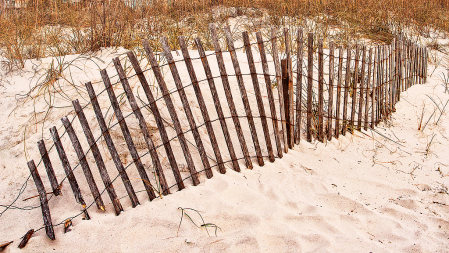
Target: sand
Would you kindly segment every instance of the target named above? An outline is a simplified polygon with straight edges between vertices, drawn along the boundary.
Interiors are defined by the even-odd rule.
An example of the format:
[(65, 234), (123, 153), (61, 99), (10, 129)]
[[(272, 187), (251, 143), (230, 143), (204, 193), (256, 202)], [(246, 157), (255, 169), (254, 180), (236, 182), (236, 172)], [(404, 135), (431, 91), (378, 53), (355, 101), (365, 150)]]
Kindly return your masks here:
[[(449, 99), (440, 78), (445, 69), (440, 66), (429, 66), (434, 71), (426, 84), (417, 84), (401, 94), (401, 99), (390, 119), (375, 129), (345, 135), (325, 143), (302, 141), (281, 158), (260, 168), (253, 159), (254, 170), (243, 169), (239, 174), (229, 168), (223, 176), (214, 167), (214, 177), (207, 181), (203, 175), (200, 186), (193, 186), (189, 182), (186, 189), (178, 192), (172, 187), (172, 194), (149, 202), (144, 193), (137, 194), (142, 204), (132, 209), (128, 198), (121, 199), (125, 212), (115, 216), (106, 193), (102, 196), (107, 204), (106, 213), (90, 207), (91, 220), (73, 219), (71, 230), (64, 234), (62, 225), (55, 227), (56, 241), (47, 239), (44, 229), (36, 232), (22, 251), (17, 248), (21, 237), (29, 229), (43, 226), (40, 208), (29, 210), (8, 209), (0, 218), (0, 241), (15, 241), (4, 252), (209, 252), (449, 252), (449, 198), (448, 194), (449, 180), (449, 110), (440, 111)], [(30, 63), (25, 74), (5, 76), (1, 89), (0, 116), (3, 122), (0, 126), (1, 141), (0, 150), (0, 203), (4, 205), (12, 202), (29, 174), (25, 159), (39, 158), (35, 142), (44, 136), (45, 142), (51, 144), (47, 128), (53, 125), (61, 126), (59, 118), (70, 112), (71, 108), (54, 109), (44, 124), (23, 129), (33, 110), (33, 104), (28, 102), (11, 114), (12, 109), (17, 105), (15, 94), (28, 92), (30, 84), (36, 83)], [(80, 207), (75, 205), (67, 182), (62, 188), (64, 196), (50, 200), (50, 208), (55, 225), (80, 212)], [(21, 201), (36, 194), (33, 181), (28, 179), (28, 185), (14, 206), (38, 206), (37, 197), (25, 202)], [(89, 71), (79, 70), (74, 74), (77, 85), (89, 80), (100, 81), (98, 71), (88, 62)], [(113, 57), (126, 51), (113, 52), (104, 49), (99, 56), (105, 63), (98, 62), (100, 68), (106, 68)], [(216, 118), (211, 98), (208, 94), (205, 98), (210, 109), (211, 118)], [(423, 132), (417, 129), (424, 108), (424, 123), (429, 120)], [(218, 133), (221, 152), (227, 155), (223, 137)], [(37, 111), (43, 111), (45, 100), (37, 100)], [(239, 98), (237, 86), (233, 82), (233, 96)], [(56, 169), (58, 178), (64, 176), (59, 164)], [(184, 68), (179, 66), (183, 78), (189, 78)], [(199, 110), (194, 108), (197, 122), (201, 122)], [(246, 61), (246, 54), (238, 54), (242, 62)], [(433, 99), (441, 109), (432, 114), (436, 107)], [(238, 110), (243, 116), (243, 107), (239, 103)], [(210, 143), (206, 143), (206, 148), (211, 152)], [(204, 84), (204, 93), (208, 92), (207, 84)], [(253, 89), (247, 79), (248, 90)], [(225, 106), (225, 97), (219, 98)], [(253, 98), (253, 111), (257, 104)], [(176, 98), (178, 108), (183, 107)], [(117, 186), (122, 197), (123, 189)], [(239, 147), (235, 137), (234, 147)], [(52, 59), (43, 59), (47, 64)], [(194, 96), (190, 89), (187, 95)], [(197, 61), (195, 67), (202, 68)], [(118, 179), (114, 185), (122, 184)], [(24, 146), (28, 149), (25, 157)], [(97, 170), (92, 162), (92, 170)], [(43, 181), (49, 189), (48, 181)], [(215, 64), (212, 71), (217, 71)]]

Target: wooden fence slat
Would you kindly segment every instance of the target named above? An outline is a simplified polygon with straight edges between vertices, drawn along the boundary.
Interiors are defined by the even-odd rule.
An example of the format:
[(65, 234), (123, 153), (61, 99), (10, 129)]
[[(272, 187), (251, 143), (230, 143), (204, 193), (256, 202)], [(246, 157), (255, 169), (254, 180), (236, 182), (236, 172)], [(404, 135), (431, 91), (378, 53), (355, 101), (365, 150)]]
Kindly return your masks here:
[(324, 128), (323, 123), (324, 119), (323, 115), (324, 97), (324, 65), (323, 56), (323, 41), (321, 38), (318, 43), (318, 139), (320, 142), (324, 142)]
[(346, 63), (345, 82), (344, 98), (343, 103), (343, 114), (342, 118), (343, 122), (342, 129), (342, 135), (345, 135), (346, 133), (348, 121), (347, 116), (347, 108), (350, 83), (351, 75), (351, 45), (348, 45), (346, 57)]
[[(284, 103), (288, 108), (288, 120), (289, 118), (287, 129), (287, 136), (291, 136), (287, 140), (289, 148), (293, 150), (294, 144), (294, 111), (293, 82), (292, 64), (291, 53), (290, 42), (289, 29), (284, 26), (284, 40), (287, 63), (288, 78), (287, 89), (283, 86), (284, 90), (288, 92), (288, 99), (289, 99), (288, 103)], [(287, 114), (286, 117), (287, 119)]]
[(105, 165), (99, 149), (97, 145), (94, 137), (88, 124), (87, 118), (86, 118), (82, 108), (78, 100), (73, 100), (72, 103), (83, 130), (91, 150), (93, 155), (101, 177), (112, 203), (115, 211), (115, 214), (118, 215), (124, 210), (118, 198), (112, 183), (109, 176)]
[(377, 81), (377, 48), (374, 48), (373, 67), (373, 72), (372, 77), (373, 75), (372, 82), (373, 88), (371, 94), (371, 109), (372, 107), (371, 114), (371, 120), (370, 127), (373, 128), (374, 128), (375, 124), (375, 118), (377, 106), (377, 101), (375, 104), (377, 93), (377, 85), (376, 87)]
[(307, 94), (307, 141), (310, 142), (312, 141), (312, 119), (313, 115), (312, 114), (313, 84), (313, 33), (309, 33), (308, 36), (308, 73)]
[(378, 123), (383, 118), (384, 114), (384, 107), (385, 103), (384, 98), (385, 75), (384, 68), (385, 55), (385, 51), (383, 46), (380, 46), (380, 53), (379, 70), (380, 81), (379, 88), (379, 114)]
[[(146, 79), (135, 56), (133, 52), (128, 52), (127, 55), (133, 67), (143, 89), (148, 101), (150, 109), (154, 117), (158, 129), (161, 137), (162, 142), (168, 158), (169, 163), (175, 178), (177, 185), (179, 191), (185, 188), (182, 178), (180, 174), (176, 160), (173, 153), (167, 133), (165, 128), (164, 123), (153, 95)], [(154, 167), (157, 169), (157, 174), (160, 169), (162, 175), (163, 175), (163, 171), (157, 151), (151, 148), (149, 149), (153, 162)], [(169, 189), (164, 177), (161, 176), (159, 179), (163, 191), (169, 193)], [(141, 130), (147, 128), (144, 118), (140, 116), (142, 114), (136, 114), (140, 118), (139, 122), (142, 122), (141, 126)], [(151, 146), (151, 137), (152, 136), (148, 135), (147, 147), (149, 143)], [(143, 43), (144, 47), (149, 47), (148, 42), (144, 40)], [(164, 180), (161, 181), (161, 177)], [(142, 130), (146, 132), (146, 130)]]
[(274, 157), (273, 148), (271, 143), (271, 139), (269, 131), (263, 102), (259, 85), (258, 78), (256, 70), (254, 63), (254, 59), (252, 53), (248, 32), (244, 31), (242, 34), (246, 53), (249, 67), (254, 88), (257, 103), (263, 130), (269, 158), (269, 162), (274, 162), (275, 158)]
[[(247, 146), (243, 133), (240, 122), (235, 105), (232, 95), (228, 77), (226, 70), (225, 64), (224, 63), (222, 51), (218, 40), (217, 33), (215, 25), (212, 22), (209, 27), (211, 33), (212, 41), (214, 45), (215, 54), (217, 59), (218, 66), (220, 71), (221, 78), (225, 93), (227, 102), (229, 107), (234, 124), (239, 142), (244, 156), (245, 163), (248, 169), (252, 169), (253, 167), (252, 163)], [(241, 171), (240, 170), (235, 171)]]
[(235, 152), (233, 144), (227, 125), (225, 118), (219, 98), (218, 92), (216, 88), (208, 60), (200, 39), (195, 37), (195, 42), (201, 59), (204, 71), (205, 71), (208, 82), (209, 87), (212, 95), (214, 104), (225, 139), (228, 149), (233, 165), (234, 170), (240, 171), (240, 169)]
[(373, 52), (372, 48), (369, 49), (368, 58), (368, 68), (366, 90), (365, 108), (364, 129), (366, 131), (368, 127), (369, 110), (370, 104), (370, 95), (372, 91), (370, 86), (371, 86), (372, 65), (372, 52)]
[[(129, 150), (133, 160), (137, 167), (138, 171), (145, 170), (139, 156), (132, 139), (131, 134), (124, 118), (118, 102), (114, 92), (108, 75), (105, 69), (100, 71), (112, 108), (113, 108), (115, 117), (116, 117)], [(150, 154), (152, 158), (154, 168), (156, 168), (156, 172), (160, 168), (162, 171), (162, 167), (158, 156), (154, 149), (149, 149)], [(152, 190), (152, 187), (147, 176), (145, 179), (145, 174), (138, 172), (144, 182), (146, 190), (149, 195)], [(164, 177), (159, 178), (159, 182), (161, 186), (163, 194), (165, 195), (169, 194), (169, 189), (165, 181)], [(182, 185), (181, 189), (184, 189), (182, 181), (178, 186)], [(154, 152), (156, 154), (154, 157)]]
[(39, 150), (46, 169), (47, 174), (52, 188), (53, 194), (56, 196), (61, 195), (60, 186), (58, 183), (55, 173), (50, 160), (49, 157), (45, 144), (43, 140), (41, 140), (37, 142), (38, 148)]
[(271, 115), (274, 132), (275, 141), (277, 149), (278, 157), (281, 158), (283, 157), (283, 153), (281, 143), (281, 139), (277, 119), (276, 110), (274, 102), (274, 98), (272, 89), (270, 76), (268, 67), (268, 63), (263, 40), (261, 32), (257, 32), (256, 35), (259, 51), (261, 59), (263, 72), (266, 86)]
[(55, 240), (55, 236), (49, 208), (48, 203), (46, 191), (39, 174), (35, 165), (34, 160), (32, 160), (27, 163), (28, 167), (29, 168), (39, 194), (40, 204), (42, 212), (43, 219), (47, 236), (52, 240)]
[(290, 105), (290, 84), (291, 84), (289, 79), (290, 77), (288, 67), (288, 59), (282, 59), (281, 61), (282, 77), (282, 86), (284, 97), (283, 102), (284, 100), (285, 115), (287, 138), (287, 143), (289, 148), (293, 148), (290, 145), (292, 138), (293, 140), (293, 136), (290, 131), (292, 127), (291, 122), (293, 120), (291, 117), (289, 103)]
[(70, 164), (67, 157), (63, 147), (57, 130), (55, 126), (49, 129), (53, 140), (60, 159), (65, 173), (66, 175), (77, 203), (81, 204), (84, 210), (83, 211), (85, 215), (86, 220), (87, 220), (91, 219), (86, 209), (86, 204), (82, 196), (79, 186), (71, 168)]
[(187, 141), (184, 134), (172, 100), (168, 89), (161, 73), (159, 65), (156, 60), (152, 52), (147, 49), (151, 48), (146, 44), (145, 49), (149, 58), (152, 69), (156, 77), (157, 82), (162, 92), (163, 97), (173, 123), (179, 141), (184, 154), (188, 169), (189, 169), (193, 183), (195, 186), (200, 183), (196, 169), (189, 149)]
[(339, 46), (338, 69), (337, 93), (336, 98), (336, 103), (335, 124), (335, 135), (338, 140), (340, 133), (340, 112), (341, 104), (340, 106), (341, 98), (341, 90), (343, 82), (342, 69), (343, 71), (343, 50), (342, 46)]
[(333, 104), (334, 76), (334, 43), (332, 40), (329, 44), (329, 82), (328, 101), (328, 105), (327, 126), (327, 139), (330, 141), (332, 139), (332, 135), (333, 131), (332, 128), (333, 108)]
[(98, 209), (105, 211), (105, 206), (94, 179), (83, 150), (78, 138), (73, 128), (71, 123), (65, 115), (61, 120), (65, 128), (74, 148), (76, 153), (82, 169), (85, 176), (90, 189), (93, 196)]
[[(183, 56), (194, 90), (203, 118), (206, 128), (211, 144), (213, 150), (217, 161), (217, 165), (220, 173), (225, 173), (226, 171), (221, 153), (218, 144), (212, 125), (210, 119), (208, 111), (201, 91), (189, 53), (183, 36), (179, 36), (178, 39), (179, 43)], [(212, 171), (209, 166), (209, 169), (206, 169), (206, 174), (207, 178), (211, 178), (213, 175)], [(205, 158), (207, 159), (207, 155), (205, 151), (204, 153), (206, 156)]]
[(29, 229), (31, 230), (28, 230), (26, 234), (23, 237), (21, 241), (17, 247), (21, 249), (25, 247), (29, 240), (32, 236), (34, 233), (34, 229)]
[[(198, 150), (205, 170), (209, 174), (208, 178), (212, 177), (212, 173), (210, 164), (202, 141), (192, 112), (190, 106), (187, 96), (184, 90), (183, 84), (180, 77), (175, 63), (172, 55), (171, 50), (165, 37), (161, 38), (162, 47), (164, 51), (165, 58), (166, 58), (176, 86), (188, 121)], [(221, 173), (225, 173), (225, 171), (220, 171)]]
[(284, 153), (288, 153), (288, 146), (287, 137), (286, 124), (285, 120), (286, 116), (285, 112), (284, 103), (283, 99), (284, 99), (283, 91), (282, 86), (282, 72), (278, 54), (278, 50), (276, 30), (277, 29), (273, 28), (271, 30), (271, 34), (272, 52), (275, 69), (276, 81), (278, 90), (278, 94), (280, 111), (282, 131), (283, 142), (284, 148)]
[(362, 48), (362, 57), (361, 76), (361, 80), (359, 90), (359, 98), (358, 113), (358, 117), (357, 130), (359, 130), (360, 131), (362, 127), (363, 111), (364, 94), (365, 90), (365, 81), (366, 55), (366, 51), (364, 45)]
[[(138, 205), (139, 205), (139, 201), (134, 190), (127, 173), (126, 172), (120, 159), (119, 155), (113, 142), (104, 118), (94, 90), (91, 83), (87, 82), (85, 85), (87, 90), (98, 122), (102, 133), (102, 135), (105, 141), (112, 159), (118, 171), (130, 199), (133, 208)], [(155, 195), (151, 187), (147, 191), (151, 200), (155, 198)], [(145, 170), (138, 170), (142, 178), (147, 178)], [(143, 183), (146, 185), (146, 182)]]
[(352, 86), (352, 103), (351, 112), (350, 129), (352, 135), (354, 133), (355, 117), (356, 106), (357, 96), (358, 87), (357, 87), (359, 79), (359, 70), (360, 46), (358, 43), (356, 46), (355, 65), (354, 70), (354, 74)]
[(303, 67), (303, 53), (304, 55), (303, 49), (304, 45), (303, 34), (303, 29), (299, 28), (297, 32), (297, 71), (296, 94), (296, 115), (295, 132), (294, 137), (295, 144), (299, 144), (300, 143), (301, 133), (302, 111), (302, 83), (303, 75), (302, 71)]
[(263, 166), (264, 163), (256, 129), (253, 118), (251, 108), (249, 103), (245, 86), (240, 68), (238, 59), (236, 54), (233, 40), (231, 31), (229, 26), (226, 26), (224, 30), (225, 30), (226, 39), (231, 58), (234, 68), (240, 92), (243, 102), (250, 129), (254, 145), (259, 166)]

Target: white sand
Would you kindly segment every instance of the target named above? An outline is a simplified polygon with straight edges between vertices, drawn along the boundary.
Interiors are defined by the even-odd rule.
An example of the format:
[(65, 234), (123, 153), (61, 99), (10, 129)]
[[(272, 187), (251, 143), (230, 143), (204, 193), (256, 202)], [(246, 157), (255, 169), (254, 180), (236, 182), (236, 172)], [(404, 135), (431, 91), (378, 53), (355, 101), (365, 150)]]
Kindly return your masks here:
[[(223, 176), (214, 167), (214, 177), (208, 181), (201, 177), (201, 184), (195, 187), (187, 180), (187, 189), (177, 192), (173, 187), (171, 195), (150, 202), (143, 193), (138, 194), (141, 205), (132, 209), (128, 199), (121, 199), (125, 212), (115, 217), (106, 193), (102, 197), (108, 205), (106, 213), (90, 208), (91, 220), (74, 219), (71, 231), (63, 235), (63, 226), (55, 227), (56, 241), (49, 241), (43, 229), (36, 233), (22, 251), (17, 248), (21, 238), (28, 229), (42, 227), (42, 220), (40, 208), (29, 211), (9, 210), (0, 217), (0, 241), (15, 240), (4, 252), (79, 252), (83, 251), (108, 252), (278, 252), (449, 252), (449, 198), (448, 194), (449, 180), (449, 113), (447, 108), (436, 126), (440, 111), (431, 116), (436, 106), (429, 97), (437, 101), (441, 110), (449, 98), (449, 94), (445, 93), (438, 76), (444, 69), (439, 67), (426, 84), (414, 86), (402, 94), (396, 111), (387, 125), (382, 123), (376, 130), (392, 140), (387, 139), (372, 131), (343, 136), (326, 143), (308, 143), (304, 140), (281, 159), (261, 167), (255, 166), (253, 170), (244, 169), (238, 174), (229, 168)], [(21, 184), (29, 174), (23, 150), (24, 144), (28, 149), (28, 158), (38, 160), (38, 152), (35, 143), (41, 136), (41, 126), (26, 129), (26, 143), (23, 143), (23, 126), (33, 110), (29, 103), (8, 117), (16, 102), (14, 94), (27, 91), (31, 72), (21, 77), (6, 77), (11, 83), (1, 88), (0, 114), (3, 122), (0, 128), (2, 138), (0, 153), (0, 204), (10, 203), (18, 193)], [(80, 212), (79, 206), (75, 205), (69, 185), (65, 183), (63, 187), (64, 196), (49, 201), (54, 224)], [(215, 233), (215, 228), (196, 227), (185, 215), (178, 232), (181, 215), (180, 207), (194, 209), (201, 213), (205, 223), (211, 223), (221, 228)], [(61, 126), (59, 119), (72, 109), (55, 109), (43, 128), (47, 147), (52, 143), (48, 138), (48, 127), (54, 125)], [(37, 194), (33, 181), (29, 179), (27, 188), (15, 206), (38, 205), (37, 197), (24, 203), (22, 199)], [(80, 70), (76, 77), (78, 84), (91, 80), (100, 80), (96, 69), (83, 77)], [(207, 84), (203, 83), (205, 96), (212, 119), (216, 118)], [(424, 104), (425, 108), (424, 122), (431, 118), (424, 131), (418, 131), (418, 121)], [(223, 156), (228, 153), (217, 121), (215, 127)], [(198, 226), (203, 223), (193, 210), (185, 210)], [(119, 179), (114, 183), (120, 196), (124, 196), (122, 183)], [(55, 167), (58, 178), (65, 176), (58, 163)], [(43, 168), (40, 172), (48, 191), (49, 185)], [(240, 98), (235, 81), (233, 95), (236, 100)], [(82, 188), (86, 188), (81, 174), (76, 174)], [(193, 109), (198, 121), (202, 122), (200, 111)], [(250, 79), (246, 79), (248, 91), (253, 91)], [(253, 109), (257, 108), (254, 97), (250, 96)], [(240, 153), (238, 141), (234, 137), (236, 150)], [(213, 155), (209, 143), (205, 141), (208, 152)], [(180, 65), (184, 81), (188, 76)], [(239, 114), (243, 115), (243, 107), (238, 103)], [(110, 57), (104, 57), (105, 64), (112, 62)], [(112, 166), (110, 173), (115, 176), (117, 171)], [(210, 62), (216, 74), (216, 68), (211, 57)], [(98, 171), (90, 159), (92, 171)], [(242, 54), (239, 59), (246, 62), (246, 56)], [(250, 148), (251, 140), (248, 134), (246, 138)], [(222, 89), (221, 81), (216, 81), (217, 86)], [(233, 128), (232, 121), (228, 121), (228, 127)], [(223, 95), (221, 103), (227, 105)], [(100, 179), (96, 183), (103, 189)], [(142, 184), (133, 182), (136, 188)], [(88, 188), (82, 193), (88, 196)], [(194, 97), (192, 90), (187, 93)], [(65, 148), (71, 143), (64, 142)], [(43, 106), (41, 99), (37, 105)], [(263, 137), (261, 130), (258, 138)], [(199, 169), (201, 163), (196, 160)]]

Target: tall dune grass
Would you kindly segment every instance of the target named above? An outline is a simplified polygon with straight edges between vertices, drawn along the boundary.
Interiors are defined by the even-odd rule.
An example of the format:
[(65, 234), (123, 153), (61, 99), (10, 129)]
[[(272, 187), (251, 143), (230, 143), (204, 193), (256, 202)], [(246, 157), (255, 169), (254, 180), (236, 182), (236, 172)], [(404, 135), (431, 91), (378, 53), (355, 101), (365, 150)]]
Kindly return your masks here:
[(178, 35), (185, 35), (190, 42), (193, 36), (202, 36), (208, 46), (208, 33), (206, 24), (211, 22), (224, 23), (228, 17), (246, 16), (255, 29), (265, 26), (307, 26), (307, 20), (314, 20), (326, 32), (328, 28), (337, 27), (341, 29), (341, 36), (347, 39), (359, 36), (389, 43), (395, 33), (401, 32), (406, 28), (421, 35), (429, 36), (432, 30), (449, 31), (448, 0), (442, 0), (232, 0), (157, 0), (147, 1), (131, 0), (127, 1), (115, 0), (98, 0), (73, 2), (62, 0), (31, 0), (16, 3), (21, 8), (3, 8), (0, 15), (0, 52), (3, 57), (2, 66), (8, 69), (22, 69), (26, 59), (56, 56), (74, 53), (86, 53), (96, 51), (102, 47), (122, 47), (130, 49), (140, 45), (141, 39), (146, 38), (157, 49), (159, 37), (165, 36), (174, 43)]

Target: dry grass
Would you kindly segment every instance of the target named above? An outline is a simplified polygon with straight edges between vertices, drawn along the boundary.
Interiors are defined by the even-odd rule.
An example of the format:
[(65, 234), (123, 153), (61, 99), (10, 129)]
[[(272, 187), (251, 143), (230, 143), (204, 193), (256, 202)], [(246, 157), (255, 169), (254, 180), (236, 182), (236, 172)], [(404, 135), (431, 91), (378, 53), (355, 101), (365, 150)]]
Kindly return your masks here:
[(229, 17), (245, 16), (254, 29), (270, 26), (301, 26), (308, 30), (312, 30), (325, 36), (329, 36), (329, 29), (338, 27), (341, 31), (333, 38), (344, 43), (356, 38), (364, 37), (388, 43), (395, 33), (401, 32), (406, 28), (425, 36), (430, 36), (432, 30), (449, 31), (447, 0), (430, 0), (426, 1), (416, 0), (349, 0), (345, 1), (335, 0), (306, 1), (302, 0), (254, 0), (250, 1), (222, 0), (195, 1), (183, 0), (130, 1), (132, 5), (120, 0), (107, 0), (80, 1), (75, 3), (59, 0), (31, 0), (23, 3), (21, 8), (9, 8), (2, 11), (0, 18), (0, 45), (4, 68), (10, 70), (23, 68), (26, 59), (65, 55), (73, 53), (85, 53), (98, 50), (102, 47), (123, 47), (129, 49), (139, 46), (143, 38), (149, 39), (151, 45), (157, 50), (159, 37), (166, 36), (173, 47), (176, 47), (177, 36), (184, 35), (190, 43), (194, 36), (202, 36), (206, 49), (211, 46), (206, 23), (214, 22), (224, 24)]

